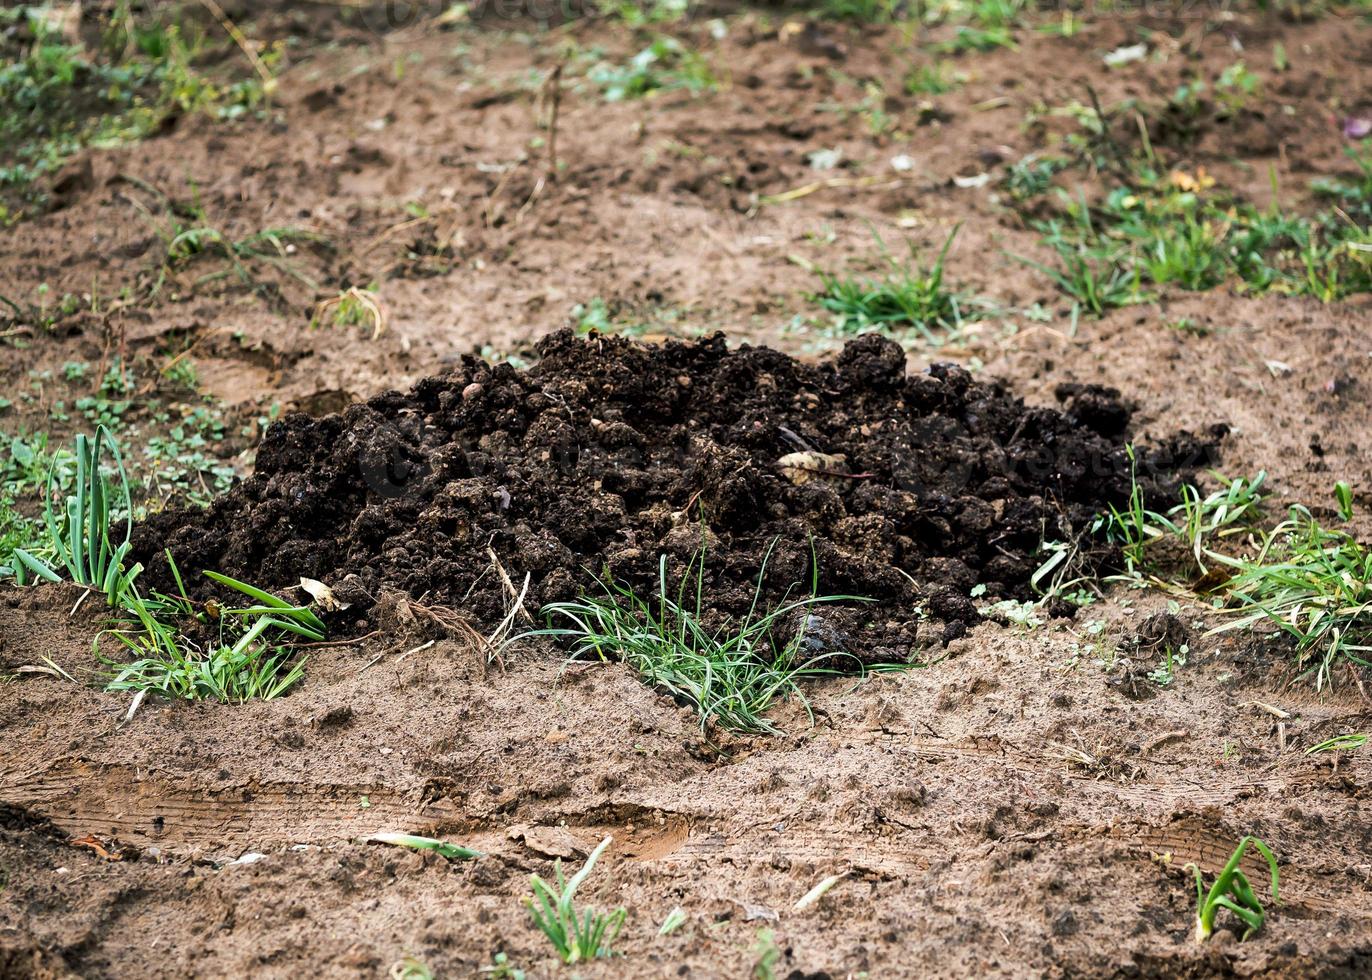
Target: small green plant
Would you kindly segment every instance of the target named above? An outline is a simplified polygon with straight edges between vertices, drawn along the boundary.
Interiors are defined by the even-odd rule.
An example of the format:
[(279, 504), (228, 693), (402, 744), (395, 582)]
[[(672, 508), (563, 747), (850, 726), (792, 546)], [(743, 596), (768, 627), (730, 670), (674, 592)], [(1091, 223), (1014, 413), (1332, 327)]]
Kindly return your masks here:
[(689, 0), (604, 0), (600, 7), (610, 15), (618, 17), (631, 27), (643, 27), (654, 24), (678, 21), (688, 14), (690, 7)]
[(1229, 910), (1243, 922), (1246, 928), (1241, 938), (1247, 939), (1261, 929), (1265, 921), (1265, 911), (1239, 865), (1250, 843), (1266, 860), (1270, 873), (1270, 893), (1274, 902), (1278, 901), (1279, 873), (1276, 860), (1269, 847), (1256, 837), (1245, 836), (1239, 843), (1222, 871), (1207, 892), (1201, 869), (1194, 864), (1187, 864), (1186, 869), (1193, 872), (1197, 890), (1196, 943), (1205, 943), (1213, 933), (1216, 915), (1221, 908)]
[(945, 261), (958, 232), (956, 226), (944, 243), (934, 263), (926, 269), (917, 264), (912, 248), (911, 261), (900, 262), (887, 252), (884, 243), (877, 239), (887, 268), (886, 274), (880, 279), (847, 277), (816, 269), (824, 288), (812, 298), (831, 315), (835, 331), (842, 334), (855, 334), (870, 330), (914, 329), (928, 341), (939, 343), (942, 333), (958, 331), (966, 321), (978, 319), (982, 311), (944, 285)]
[(516, 967), (509, 961), (508, 954), (502, 951), (493, 955), (491, 965), (482, 967), (479, 972), (483, 975), (489, 977), (493, 980), (526, 980), (526, 972)]
[[(44, 519), (47, 532), (46, 551), (53, 563), (66, 570), (73, 582), (99, 589), (114, 606), (140, 570), (138, 566), (126, 572), (122, 564), (131, 547), (132, 507), (127, 478), (113, 435), (102, 425), (93, 439), (83, 434), (76, 436), (73, 454), (76, 474), (73, 492), (66, 496), (57, 513), (53, 508), (59, 494), (57, 458), (53, 457), (46, 480)], [(61, 579), (45, 559), (22, 548), (13, 549), (11, 570), (18, 584), (26, 584), (29, 574), (55, 583)], [(126, 523), (122, 540), (111, 541), (112, 516), (122, 512)], [(108, 451), (118, 477), (117, 489), (101, 466)]]
[(754, 958), (753, 977), (757, 980), (775, 980), (776, 968), (782, 957), (782, 952), (776, 943), (773, 931), (767, 927), (758, 930), (753, 951)]
[(985, 53), (1002, 47), (1013, 50), (1018, 49), (1012, 31), (1008, 26), (995, 26), (983, 28), (964, 25), (958, 27), (950, 39), (934, 45), (934, 50), (942, 54), (961, 55), (970, 52)]
[(1148, 673), (1148, 678), (1161, 687), (1165, 687), (1171, 684), (1177, 667), (1186, 665), (1189, 649), (1188, 645), (1183, 644), (1178, 648), (1166, 643), (1163, 649), (1163, 659), (1155, 668)]
[(327, 324), (337, 327), (365, 326), (370, 328), (372, 340), (377, 339), (385, 330), (388, 320), (385, 309), (377, 292), (376, 285), (372, 284), (364, 288), (355, 286), (317, 304), (310, 325), (311, 329)]
[(577, 890), (589, 875), (596, 862), (613, 840), (607, 836), (591, 853), (582, 868), (569, 880), (565, 877), (560, 858), (555, 863), (556, 888), (536, 874), (530, 876), (533, 897), (525, 901), (535, 926), (549, 938), (562, 961), (569, 965), (592, 959), (613, 956), (611, 946), (621, 929), (627, 916), (627, 910), (621, 907), (607, 913), (600, 913), (590, 909), (578, 914), (574, 901)]
[(1250, 559), (1213, 555), (1233, 572), (1222, 591), (1237, 617), (1211, 631), (1222, 632), (1267, 623), (1294, 639), (1299, 665), (1306, 674), (1313, 674), (1319, 690), (1332, 683), (1334, 669), (1344, 661), (1372, 667), (1372, 553), (1347, 532), (1323, 528), (1304, 507), (1292, 507), (1287, 519), (1262, 536), (1260, 547)]
[(1248, 69), (1242, 60), (1224, 68), (1216, 82), (1216, 92), (1221, 101), (1232, 111), (1243, 108), (1251, 98), (1261, 94), (1261, 80)]
[(1334, 493), (1341, 519), (1346, 522), (1352, 519), (1354, 506), (1352, 488), (1346, 481), (1340, 481), (1335, 484)]
[(672, 909), (664, 919), (658, 931), (658, 936), (665, 936), (670, 935), (678, 930), (687, 920), (687, 916), (684, 910), (679, 906)]
[(1036, 154), (1029, 154), (1009, 166), (1003, 185), (1015, 200), (1024, 201), (1045, 194), (1051, 189), (1053, 177), (1067, 165), (1067, 161), (1056, 157), (1041, 157)]
[(907, 94), (930, 96), (942, 95), (956, 90), (966, 82), (966, 75), (955, 70), (947, 59), (937, 59), (919, 65), (906, 76), (904, 85)]
[[(166, 556), (179, 593), (173, 596), (156, 593), (146, 599), (132, 586), (121, 597), (121, 607), (134, 617), (116, 622), (100, 635), (112, 638), (139, 659), (124, 664), (104, 658), (112, 672), (106, 691), (152, 692), (171, 699), (208, 700), (242, 703), (252, 699), (272, 700), (286, 693), (303, 678), (305, 659), (292, 662), (294, 652), (286, 637), (292, 635), (315, 641), (324, 640), (325, 625), (308, 607), (296, 606), (250, 584), (207, 570), (205, 576), (250, 598), (253, 604), (241, 608), (199, 607), (187, 595), (178, 569), (169, 552)], [(185, 628), (190, 622), (202, 629), (217, 627), (217, 639), (206, 648), (190, 639)]]
[[(572, 602), (551, 603), (541, 610), (550, 622), (560, 618), (571, 625), (538, 630), (524, 636), (546, 636), (573, 641), (572, 658), (618, 659), (630, 665), (647, 681), (689, 704), (699, 715), (702, 732), (713, 722), (738, 733), (779, 734), (780, 730), (763, 716), (778, 698), (795, 697), (810, 711), (799, 681), (835, 673), (818, 665), (840, 654), (828, 653), (806, 659), (804, 655), (806, 615), (800, 615), (800, 626), (786, 633), (784, 623), (820, 604), (844, 601), (866, 601), (854, 596), (814, 595), (819, 570), (815, 569), (810, 598), (783, 602), (759, 613), (762, 585), (774, 542), (764, 557), (751, 609), (743, 621), (727, 621), (713, 630), (705, 624), (704, 550), (693, 558), (673, 600), (668, 586), (666, 555), (659, 562), (659, 594), (655, 603), (605, 578), (601, 581), (604, 596), (588, 596)], [(686, 594), (693, 577), (695, 594), (693, 601)]]
[(604, 99), (611, 102), (644, 97), (663, 91), (703, 92), (715, 87), (715, 81), (707, 63), (701, 56), (688, 50), (674, 38), (661, 36), (623, 65), (602, 63), (592, 68), (586, 77), (602, 90)]

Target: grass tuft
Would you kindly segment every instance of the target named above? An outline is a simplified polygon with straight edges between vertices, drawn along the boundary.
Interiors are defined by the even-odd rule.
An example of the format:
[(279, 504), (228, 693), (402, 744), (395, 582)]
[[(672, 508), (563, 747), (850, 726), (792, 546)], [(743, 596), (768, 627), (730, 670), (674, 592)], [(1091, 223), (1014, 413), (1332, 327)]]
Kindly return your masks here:
[[(759, 613), (761, 587), (771, 547), (762, 563), (751, 611), (741, 622), (728, 621), (712, 630), (702, 618), (708, 605), (703, 587), (704, 553), (695, 556), (673, 599), (667, 584), (666, 555), (659, 563), (659, 592), (656, 602), (640, 597), (630, 588), (602, 579), (603, 596), (588, 596), (572, 602), (552, 603), (542, 608), (550, 623), (558, 619), (570, 624), (524, 634), (572, 640), (572, 659), (621, 660), (639, 672), (643, 679), (689, 704), (699, 716), (702, 732), (713, 722), (740, 734), (780, 734), (780, 730), (763, 716), (778, 699), (794, 697), (810, 710), (799, 684), (802, 679), (833, 675), (837, 672), (818, 665), (836, 655), (829, 652), (807, 658), (804, 654), (807, 610), (824, 603), (865, 600), (853, 596), (829, 595), (784, 602)], [(798, 615), (800, 626), (788, 628), (788, 622)], [(694, 598), (686, 595), (694, 574)]]
[[(214, 571), (205, 571), (207, 578), (251, 600), (236, 609), (191, 601), (170, 551), (166, 556), (178, 589), (175, 595), (141, 593), (137, 584), (143, 565), (124, 566), (131, 547), (132, 509), (128, 480), (114, 435), (102, 425), (93, 438), (77, 435), (70, 467), (59, 453), (52, 456), (44, 484), (46, 534), (34, 548), (13, 547), (0, 573), (10, 574), (20, 586), (35, 578), (58, 583), (64, 570), (72, 581), (104, 595), (116, 613), (113, 621), (94, 641), (97, 654), (101, 638), (109, 637), (135, 656), (130, 663), (101, 657), (112, 668), (106, 691), (154, 692), (170, 698), (242, 702), (252, 699), (274, 700), (295, 685), (303, 675), (305, 660), (294, 660), (294, 638), (323, 641), (326, 624), (308, 607), (295, 605), (262, 589)], [(122, 538), (114, 543), (110, 530), (121, 516), (124, 524)], [(75, 470), (69, 490), (62, 494), (66, 471)]]
[(1305, 507), (1293, 507), (1287, 519), (1262, 536), (1258, 550), (1252, 558), (1216, 557), (1234, 573), (1222, 590), (1239, 617), (1213, 630), (1218, 633), (1267, 623), (1294, 639), (1299, 667), (1307, 677), (1313, 675), (1318, 689), (1332, 684), (1334, 668), (1345, 662), (1366, 668), (1372, 664), (1372, 553), (1347, 532), (1322, 527)]
[(898, 261), (886, 251), (884, 243), (878, 238), (887, 267), (886, 275), (878, 279), (846, 277), (817, 269), (824, 288), (812, 298), (831, 315), (836, 333), (855, 334), (867, 331), (913, 329), (930, 342), (939, 342), (946, 333), (958, 331), (966, 321), (978, 319), (979, 311), (956, 293), (947, 288), (944, 281), (945, 261), (959, 230), (956, 226), (946, 240), (933, 264), (926, 269), (914, 261)]

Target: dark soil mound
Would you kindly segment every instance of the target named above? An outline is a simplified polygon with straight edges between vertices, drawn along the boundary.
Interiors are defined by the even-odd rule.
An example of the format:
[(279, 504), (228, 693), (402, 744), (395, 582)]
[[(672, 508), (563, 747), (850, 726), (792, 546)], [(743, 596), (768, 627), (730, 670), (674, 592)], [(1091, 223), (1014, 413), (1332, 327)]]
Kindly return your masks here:
[[(979, 382), (954, 365), (907, 378), (902, 349), (872, 334), (850, 342), (833, 361), (810, 366), (763, 347), (730, 351), (721, 337), (654, 348), (604, 336), (580, 340), (563, 331), (541, 341), (537, 366), (523, 372), (468, 357), (457, 370), (318, 419), (294, 413), (267, 430), (254, 475), (208, 509), (158, 514), (136, 530), (135, 546), (154, 579), (165, 574), (158, 557), (167, 546), (185, 569), (213, 568), (270, 587), (294, 586), (303, 574), (347, 589), (362, 617), (383, 584), (466, 611), (487, 629), (505, 615), (510, 596), (487, 551), (493, 550), (516, 583), (531, 575), (527, 607), (576, 595), (604, 571), (646, 592), (654, 589), (664, 553), (673, 582), (704, 541), (707, 547), (706, 607), (726, 613), (746, 613), (768, 546), (776, 543), (764, 577), (764, 595), (774, 598), (808, 584), (816, 563), (820, 592), (864, 596), (876, 601), (840, 611), (825, 606), (826, 623), (866, 658), (907, 656), (922, 609), (955, 635), (977, 617), (967, 591), (981, 581), (988, 595), (1025, 596), (1041, 541), (1071, 539), (1108, 503), (1127, 499), (1130, 468), (1124, 449), (1129, 413), (1116, 392), (1091, 386), (1063, 387), (1064, 411), (1027, 407), (999, 384)], [(1161, 493), (1176, 475), (1208, 462), (1213, 443), (1182, 436), (1141, 453), (1140, 472)], [(777, 461), (798, 451), (843, 456), (782, 467)]]

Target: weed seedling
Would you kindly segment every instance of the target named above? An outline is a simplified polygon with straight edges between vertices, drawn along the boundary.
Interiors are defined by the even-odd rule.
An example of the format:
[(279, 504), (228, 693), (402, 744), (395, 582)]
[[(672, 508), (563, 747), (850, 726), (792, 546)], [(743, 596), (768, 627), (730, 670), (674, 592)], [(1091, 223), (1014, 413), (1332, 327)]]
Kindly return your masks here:
[(611, 845), (612, 837), (606, 837), (591, 853), (583, 867), (569, 880), (564, 875), (560, 858), (555, 865), (556, 889), (536, 874), (530, 876), (533, 897), (525, 901), (534, 923), (551, 941), (563, 962), (570, 965), (590, 959), (613, 956), (611, 945), (620, 932), (628, 912), (622, 906), (606, 914), (587, 909), (579, 915), (574, 905), (575, 894), (601, 855)]
[(1207, 893), (1201, 870), (1194, 864), (1186, 864), (1186, 869), (1193, 872), (1197, 890), (1196, 943), (1205, 943), (1213, 933), (1216, 915), (1221, 908), (1228, 909), (1244, 923), (1246, 929), (1241, 938), (1247, 939), (1261, 929), (1265, 920), (1265, 912), (1245, 875), (1238, 867), (1249, 844), (1258, 850), (1266, 860), (1270, 873), (1270, 890), (1273, 901), (1278, 901), (1279, 872), (1276, 860), (1268, 846), (1255, 837), (1247, 836), (1241, 840), (1220, 874)]

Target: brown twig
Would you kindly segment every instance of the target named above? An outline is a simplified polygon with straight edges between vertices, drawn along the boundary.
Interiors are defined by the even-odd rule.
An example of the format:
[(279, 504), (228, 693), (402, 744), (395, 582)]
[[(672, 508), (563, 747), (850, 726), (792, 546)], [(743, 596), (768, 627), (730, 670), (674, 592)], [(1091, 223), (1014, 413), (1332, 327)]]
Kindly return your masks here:
[(262, 80), (263, 90), (269, 97), (274, 91), (277, 84), (276, 80), (241, 30), (232, 22), (216, 0), (200, 0), (201, 4), (219, 23), (240, 48)]
[(547, 176), (550, 181), (556, 181), (558, 168), (557, 145), (557, 136), (561, 91), (561, 81), (564, 65), (560, 62), (552, 71), (545, 85), (545, 91), (551, 90), (549, 114), (547, 126), (548, 132), (548, 167)]
[(1108, 120), (1103, 110), (1097, 93), (1093, 85), (1087, 83), (1086, 88), (1099, 123), (1101, 128), (1101, 136), (1116, 164), (1119, 169), (1119, 175), (1123, 181), (1131, 186), (1130, 175), (1122, 153), (1111, 134)]

